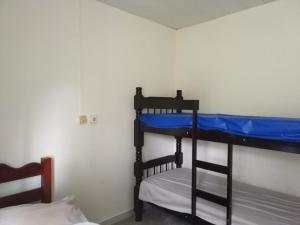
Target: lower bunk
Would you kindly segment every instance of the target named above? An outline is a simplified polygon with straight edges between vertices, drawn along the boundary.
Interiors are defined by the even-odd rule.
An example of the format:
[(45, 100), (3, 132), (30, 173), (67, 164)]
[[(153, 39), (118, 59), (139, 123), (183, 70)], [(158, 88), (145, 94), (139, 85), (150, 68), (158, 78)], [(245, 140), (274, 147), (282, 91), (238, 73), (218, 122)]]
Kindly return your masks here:
[[(232, 224), (235, 225), (300, 225), (300, 198), (254, 186), (235, 181), (233, 183), (233, 192), (232, 201), (233, 199)], [(140, 186), (139, 199), (176, 212), (187, 214), (191, 214), (191, 169), (183, 168), (176, 168), (176, 169), (163, 172), (149, 177), (143, 180)], [(199, 198), (197, 201), (197, 216), (204, 219), (209, 222), (218, 225), (222, 225), (226, 224), (226, 210), (221, 206)], [(219, 176), (198, 171), (197, 174), (197, 188), (220, 196), (226, 196), (227, 186), (225, 177)]]

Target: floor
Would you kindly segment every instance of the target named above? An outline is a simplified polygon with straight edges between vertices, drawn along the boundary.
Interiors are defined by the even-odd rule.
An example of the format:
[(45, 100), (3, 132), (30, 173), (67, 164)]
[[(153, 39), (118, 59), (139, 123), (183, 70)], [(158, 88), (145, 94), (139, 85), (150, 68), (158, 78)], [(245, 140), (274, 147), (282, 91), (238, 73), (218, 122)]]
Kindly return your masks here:
[(187, 222), (173, 215), (172, 215), (164, 210), (153, 206), (147, 206), (144, 212), (142, 222), (135, 222), (134, 215), (130, 218), (117, 223), (114, 225), (189, 225), (191, 224)]

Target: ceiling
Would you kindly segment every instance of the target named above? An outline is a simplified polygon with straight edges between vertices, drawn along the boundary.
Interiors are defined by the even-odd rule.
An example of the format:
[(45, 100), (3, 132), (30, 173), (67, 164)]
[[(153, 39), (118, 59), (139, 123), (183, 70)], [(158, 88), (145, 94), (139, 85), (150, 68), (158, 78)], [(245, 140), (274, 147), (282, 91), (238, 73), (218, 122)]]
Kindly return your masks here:
[(274, 1), (275, 0), (97, 0), (99, 1), (133, 14), (156, 22), (175, 29), (178, 29), (193, 25), (207, 21), (230, 14), (253, 7)]

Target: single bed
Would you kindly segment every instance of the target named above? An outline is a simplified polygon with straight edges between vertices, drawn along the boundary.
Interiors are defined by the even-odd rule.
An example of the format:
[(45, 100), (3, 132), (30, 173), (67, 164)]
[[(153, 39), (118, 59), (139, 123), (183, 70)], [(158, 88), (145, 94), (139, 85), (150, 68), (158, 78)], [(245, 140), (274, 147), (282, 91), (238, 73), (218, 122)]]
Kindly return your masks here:
[(76, 224), (87, 225), (91, 225), (94, 223), (89, 223), (84, 215), (74, 204), (74, 197), (67, 197), (59, 201), (52, 202), (52, 158), (42, 158), (40, 163), (35, 162), (27, 164), (20, 168), (14, 168), (5, 164), (0, 164), (0, 184), (37, 176), (41, 176), (41, 186), (35, 189), (7, 196), (0, 196), (0, 225), (71, 225)]
[[(232, 197), (233, 201), (232, 222), (233, 225), (300, 225), (300, 198), (272, 191), (262, 188), (234, 181), (233, 184)], [(149, 177), (142, 181), (140, 188), (139, 198), (143, 201), (149, 202), (164, 208), (172, 210), (177, 212), (189, 214), (191, 209), (191, 169), (183, 168), (179, 168), (171, 170)], [(218, 225), (222, 225), (226, 224), (226, 213), (222, 206), (212, 203), (203, 199), (198, 199), (197, 204), (197, 216), (202, 218), (211, 223)], [(197, 176), (197, 188), (220, 196), (226, 196), (226, 178), (198, 171)]]

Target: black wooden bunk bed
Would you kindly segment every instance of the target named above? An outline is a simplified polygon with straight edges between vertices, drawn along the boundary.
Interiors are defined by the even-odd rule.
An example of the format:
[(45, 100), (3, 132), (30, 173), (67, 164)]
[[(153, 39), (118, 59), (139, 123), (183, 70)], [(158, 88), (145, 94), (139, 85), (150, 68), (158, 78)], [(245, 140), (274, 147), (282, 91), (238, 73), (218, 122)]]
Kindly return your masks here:
[[(183, 138), (192, 138), (192, 157), (191, 188), (190, 213), (180, 213), (173, 210), (168, 210), (188, 220), (193, 224), (214, 225), (214, 223), (203, 219), (197, 216), (197, 211), (196, 206), (198, 198), (223, 206), (226, 210), (226, 225), (232, 225), (232, 187), (233, 183), (232, 176), (233, 145), (245, 146), (291, 153), (300, 154), (300, 142), (279, 137), (278, 139), (264, 138), (248, 135), (243, 135), (232, 133), (228, 133), (221, 130), (208, 130), (197, 127), (198, 118), (199, 100), (184, 100), (182, 94), (182, 90), (177, 90), (177, 97), (144, 97), (142, 93), (142, 88), (138, 87), (134, 99), (134, 107), (136, 111), (136, 118), (134, 122), (134, 143), (136, 150), (136, 160), (134, 166), (134, 174), (136, 179), (136, 183), (134, 189), (134, 209), (136, 217), (136, 221), (141, 221), (143, 212), (143, 201), (139, 199), (140, 188), (143, 178), (162, 173), (169, 170), (174, 169), (173, 165), (175, 164), (177, 168), (181, 168), (183, 163), (182, 142)], [(176, 151), (174, 155), (166, 156), (144, 162), (142, 158), (142, 148), (144, 144), (144, 133), (146, 132), (174, 136), (176, 141)], [(203, 140), (228, 144), (227, 154), (228, 158), (226, 166), (197, 160), (197, 140)], [(222, 174), (226, 176), (226, 195), (222, 196), (205, 191), (197, 188), (197, 168)], [(188, 111), (192, 113), (185, 117), (188, 118), (187, 126), (152, 126), (146, 123), (142, 119), (143, 115), (155, 115), (159, 116), (168, 115), (184, 115)], [(300, 225), (300, 203), (298, 198), (295, 206), (299, 207), (295, 209), (296, 221), (299, 217), (299, 223), (295, 222)], [(154, 118), (163, 120), (163, 117)], [(172, 116), (169, 122), (172, 123)]]

